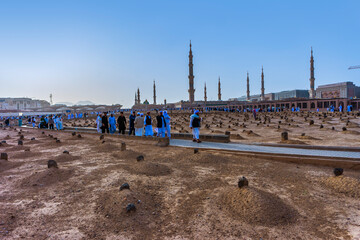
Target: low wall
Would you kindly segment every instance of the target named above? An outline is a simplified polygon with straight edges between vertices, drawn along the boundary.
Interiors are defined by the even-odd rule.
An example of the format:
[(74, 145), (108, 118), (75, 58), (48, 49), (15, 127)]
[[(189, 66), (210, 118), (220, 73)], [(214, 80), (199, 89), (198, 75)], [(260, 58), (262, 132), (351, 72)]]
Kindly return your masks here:
[[(200, 140), (204, 141), (217, 142), (221, 142), (226, 143), (230, 142), (230, 136), (228, 135), (216, 135), (204, 134), (200, 134)], [(97, 133), (97, 129), (96, 128), (76, 127), (64, 127), (64, 129), (62, 130), (69, 131), (76, 131), (90, 133)], [(185, 139), (192, 140), (192, 134), (188, 133), (171, 133), (171, 138), (176, 139)], [(128, 130), (126, 130), (124, 135), (119, 135), (117, 131), (115, 134), (120, 136), (129, 137), (140, 138), (137, 136), (129, 136), (128, 134)], [(149, 139), (156, 139), (156, 138), (148, 136), (147, 137), (143, 136), (142, 138)]]

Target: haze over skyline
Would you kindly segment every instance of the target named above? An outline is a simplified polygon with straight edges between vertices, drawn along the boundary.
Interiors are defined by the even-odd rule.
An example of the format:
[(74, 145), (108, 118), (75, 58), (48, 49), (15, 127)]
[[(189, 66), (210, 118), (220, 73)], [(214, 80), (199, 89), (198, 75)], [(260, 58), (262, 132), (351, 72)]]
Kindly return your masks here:
[(0, 3), (0, 97), (30, 97), (48, 100), (51, 92), (55, 102), (76, 102), (86, 100), (101, 104), (122, 104), (126, 107), (133, 106), (135, 90), (140, 87), (142, 101), (152, 102), (152, 85), (155, 78), (157, 89), (157, 102), (162, 103), (165, 97), (169, 103), (188, 99), (188, 61), (189, 43), (191, 39), (194, 58), (195, 100), (203, 100), (203, 88), (206, 81), (208, 100), (217, 100), (217, 79), (221, 76), (222, 100), (246, 95), (246, 72), (250, 71), (250, 94), (260, 94), (261, 67), (264, 66), (265, 82), (265, 93), (296, 89), (309, 89), (310, 47), (314, 49), (315, 69), (315, 86), (346, 81), (352, 81), (359, 86), (360, 70), (348, 70), (348, 66), (359, 65), (360, 38), (358, 10), (360, 6), (360, 1), (265, 1), (256, 1), (135, 1), (4, 1)]

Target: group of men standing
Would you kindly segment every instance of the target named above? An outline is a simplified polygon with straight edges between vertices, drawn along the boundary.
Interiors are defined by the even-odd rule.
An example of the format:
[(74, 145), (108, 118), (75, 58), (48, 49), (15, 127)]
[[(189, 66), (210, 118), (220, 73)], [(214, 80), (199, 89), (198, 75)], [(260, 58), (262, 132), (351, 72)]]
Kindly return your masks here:
[[(149, 111), (144, 117), (143, 113), (133, 111), (129, 117), (129, 130), (128, 134), (138, 136), (154, 136), (153, 125), (153, 120)], [(102, 114), (98, 114), (96, 122), (97, 126), (97, 131), (100, 133), (104, 133), (106, 132), (112, 134), (116, 132), (116, 129), (118, 126), (119, 134), (125, 134), (127, 122), (123, 112), (120, 112), (120, 116), (115, 120), (113, 113), (108, 119), (106, 111)], [(166, 110), (164, 111), (159, 111), (156, 117), (156, 125), (155, 132), (157, 137), (166, 137), (171, 138), (171, 118)], [(193, 141), (198, 143), (202, 141), (199, 140), (199, 132), (201, 119), (199, 116), (199, 111), (195, 110), (193, 115), (191, 115), (190, 120), (190, 127), (193, 133)]]

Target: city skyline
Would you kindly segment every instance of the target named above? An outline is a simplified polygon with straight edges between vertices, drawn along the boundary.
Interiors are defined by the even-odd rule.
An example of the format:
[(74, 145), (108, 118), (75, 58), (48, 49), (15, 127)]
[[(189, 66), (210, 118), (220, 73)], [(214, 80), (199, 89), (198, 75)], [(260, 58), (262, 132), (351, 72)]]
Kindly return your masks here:
[[(360, 60), (354, 53), (359, 52), (359, 35), (356, 31), (357, 21), (356, 6), (360, 6), (357, 1), (345, 1), (336, 3), (304, 1), (300, 3), (290, 3), (279, 1), (271, 4), (264, 1), (253, 3), (245, 3), (229, 2), (221, 5), (211, 1), (204, 5), (204, 1), (195, 2), (170, 3), (163, 1), (155, 1), (153, 5), (143, 2), (139, 8), (133, 3), (120, 4), (112, 1), (100, 5), (93, 1), (50, 3), (43, 1), (35, 1), (31, 3), (0, 3), (0, 25), (2, 29), (0, 44), (0, 80), (2, 87), (0, 91), (0, 97), (32, 97), (49, 101), (49, 94), (53, 94), (54, 103), (87, 100), (101, 104), (123, 104), (126, 108), (134, 104), (134, 92), (140, 87), (142, 102), (146, 99), (151, 103), (153, 99), (153, 81), (156, 81), (157, 102), (175, 102), (188, 99), (188, 65), (189, 41), (192, 40), (194, 75), (195, 100), (204, 100), (203, 87), (206, 81), (208, 101), (218, 99), (218, 77), (221, 76), (221, 98), (225, 100), (246, 95), (246, 75), (248, 70), (250, 77), (250, 94), (261, 94), (261, 68), (264, 67), (265, 77), (265, 93), (296, 89), (309, 89), (309, 70), (310, 48), (313, 47), (315, 62), (315, 88), (319, 85), (348, 81), (358, 82), (360, 71), (346, 69), (352, 65), (360, 65)], [(191, 18), (188, 8), (193, 12), (199, 12), (199, 18)]]

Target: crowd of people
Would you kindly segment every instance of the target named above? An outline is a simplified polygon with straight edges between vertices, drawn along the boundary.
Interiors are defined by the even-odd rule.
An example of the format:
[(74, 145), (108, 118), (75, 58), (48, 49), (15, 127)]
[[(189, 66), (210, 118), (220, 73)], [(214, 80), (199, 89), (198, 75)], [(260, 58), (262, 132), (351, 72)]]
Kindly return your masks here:
[[(128, 135), (143, 136), (148, 136), (167, 137), (171, 140), (171, 118), (166, 110), (164, 111), (158, 111), (156, 118), (156, 126), (154, 123), (155, 128), (153, 130), (153, 120), (151, 116), (151, 112), (147, 112), (146, 115), (140, 112), (136, 113), (134, 110), (130, 115), (128, 121)], [(123, 112), (120, 112), (120, 115), (116, 120), (113, 113), (111, 113), (109, 118), (107, 112), (103, 112), (105, 113), (98, 114), (96, 119), (97, 131), (100, 133), (107, 133), (114, 134), (118, 128), (118, 134), (125, 134), (127, 126), (127, 120), (125, 117)], [(200, 143), (200, 136), (201, 119), (199, 115), (199, 110), (194, 110), (194, 114), (191, 115), (190, 120), (190, 128), (192, 129), (193, 137), (193, 141)]]
[[(125, 134), (128, 127), (128, 134), (138, 136), (148, 136), (167, 137), (171, 140), (171, 118), (166, 110), (163, 111), (156, 111), (157, 113), (155, 118), (156, 122), (154, 122), (150, 112), (144, 113), (132, 111), (128, 119), (124, 116), (124, 112), (120, 112), (119, 118), (115, 118), (115, 112), (91, 113), (92, 114), (97, 114), (96, 122), (97, 126), (97, 131), (100, 133), (106, 133), (113, 134), (118, 130), (118, 134)], [(10, 120), (15, 121), (17, 120), (20, 127), (23, 125), (23, 119), (27, 119), (28, 126), (32, 126), (34, 128), (57, 130), (63, 130), (63, 118), (67, 118), (68, 120), (87, 117), (89, 113), (70, 113), (68, 114), (62, 114), (29, 116), (5, 117), (0, 117), (0, 120), (4, 120), (5, 126), (10, 126)], [(190, 128), (192, 129), (193, 141), (200, 143), (200, 130), (201, 124), (200, 111), (195, 109), (194, 108), (193, 113), (190, 117)]]
[(63, 129), (63, 122), (61, 113), (56, 115), (35, 116), (20, 116), (14, 117), (16, 116), (8, 117), (0, 117), (0, 120), (4, 120), (4, 125), (6, 126), (10, 126), (10, 121), (17, 121), (17, 125), (20, 127), (25, 123), (22, 121), (27, 119), (27, 122), (28, 126), (32, 126), (33, 128), (37, 127), (38, 128), (46, 129), (61, 130)]

